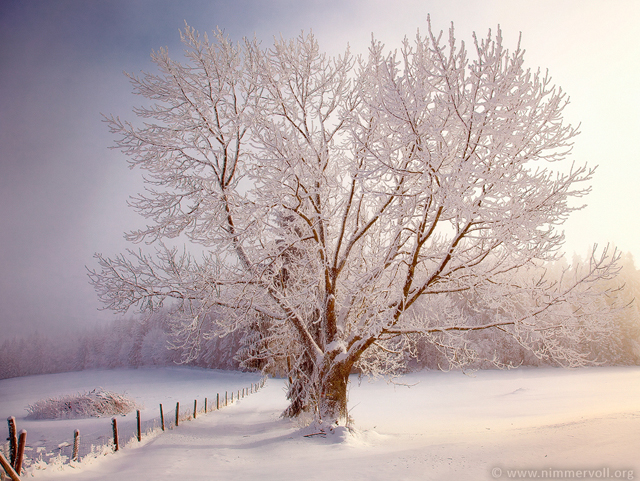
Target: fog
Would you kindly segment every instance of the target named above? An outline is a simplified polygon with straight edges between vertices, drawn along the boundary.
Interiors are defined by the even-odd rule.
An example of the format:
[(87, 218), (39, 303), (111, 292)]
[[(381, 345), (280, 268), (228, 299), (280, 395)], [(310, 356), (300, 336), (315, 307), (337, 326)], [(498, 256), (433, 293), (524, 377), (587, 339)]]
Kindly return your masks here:
[(515, 49), (520, 31), (529, 68), (548, 68), (555, 82), (572, 96), (565, 119), (582, 127), (573, 155), (576, 162), (599, 166), (587, 207), (566, 223), (567, 252), (584, 254), (591, 243), (613, 243), (638, 258), (640, 254), (638, 215), (640, 211), (640, 190), (635, 186), (640, 175), (640, 157), (633, 143), (640, 128), (640, 93), (637, 88), (640, 48), (635, 31), (640, 19), (640, 4), (634, 1), (509, 1), (350, 1), (200, 1), (180, 2), (162, 1), (4, 0), (0, 5), (0, 285), (0, 341), (15, 336), (82, 328), (114, 319), (114, 314), (102, 311), (87, 278), (85, 266), (95, 267), (92, 256), (96, 251), (112, 256), (128, 247), (121, 235), (145, 222), (127, 207), (127, 198), (142, 189), (140, 172), (128, 170), (124, 155), (108, 148), (113, 142), (100, 114), (112, 114), (132, 119), (131, 108), (138, 103), (123, 73), (154, 69), (149, 56), (152, 50), (167, 46), (173, 58), (182, 56), (178, 30), (187, 22), (204, 34), (219, 26), (234, 40), (255, 35), (267, 46), (274, 36), (290, 37), (312, 28), (323, 49), (335, 55), (349, 44), (353, 53), (365, 53), (372, 34), (390, 46), (398, 45), (403, 36), (426, 30), (426, 16), (430, 13), (435, 27), (444, 29), (454, 20), (459, 38), (469, 41), (473, 29), (484, 35), (488, 28), (502, 27), (507, 46)]

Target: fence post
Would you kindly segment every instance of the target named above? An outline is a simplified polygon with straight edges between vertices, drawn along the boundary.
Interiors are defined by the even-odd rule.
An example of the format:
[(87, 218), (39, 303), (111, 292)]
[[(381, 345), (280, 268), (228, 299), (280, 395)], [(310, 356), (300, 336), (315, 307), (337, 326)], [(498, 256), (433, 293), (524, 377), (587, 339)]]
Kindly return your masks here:
[(206, 415), (207, 411), (207, 399), (205, 396), (204, 403), (204, 412)]
[(177, 402), (176, 405), (176, 410), (175, 423), (176, 427), (179, 426), (179, 402)]
[(72, 460), (74, 461), (78, 461), (79, 459), (79, 430), (77, 429), (75, 430), (74, 431), (74, 440), (73, 449)]
[(230, 401), (232, 405), (234, 401), (234, 393), (232, 390), (231, 395), (231, 399)]
[(160, 407), (161, 428), (163, 432), (164, 430), (165, 432), (165, 426), (163, 408), (163, 406), (160, 402), (159, 408)]
[(114, 450), (116, 453), (119, 449), (118, 429), (117, 426), (117, 420), (114, 416), (114, 418), (112, 418), (112, 424), (114, 443)]
[(137, 410), (137, 439), (139, 443), (141, 440), (141, 417), (140, 410)]
[(9, 457), (10, 455), (9, 461), (12, 467), (15, 468), (16, 455), (17, 451), (17, 442), (18, 444), (15, 417), (11, 416), (7, 418), (9, 433), (10, 450)]
[(0, 464), (9, 477), (12, 481), (20, 481), (20, 479), (8, 460), (7, 461), (1, 451), (0, 454)]
[(228, 404), (228, 395), (227, 397), (228, 392), (226, 390), (225, 392), (225, 406), (229, 405)]
[(197, 415), (197, 399), (194, 400), (193, 418), (194, 419), (196, 419)]
[(22, 469), (22, 467), (24, 454), (24, 450), (26, 442), (27, 431), (23, 429), (20, 433), (19, 437), (17, 453), (16, 457), (15, 470), (19, 476)]
[(219, 393), (217, 393), (216, 398), (216, 410), (219, 410), (220, 409), (219, 396), (220, 398)]

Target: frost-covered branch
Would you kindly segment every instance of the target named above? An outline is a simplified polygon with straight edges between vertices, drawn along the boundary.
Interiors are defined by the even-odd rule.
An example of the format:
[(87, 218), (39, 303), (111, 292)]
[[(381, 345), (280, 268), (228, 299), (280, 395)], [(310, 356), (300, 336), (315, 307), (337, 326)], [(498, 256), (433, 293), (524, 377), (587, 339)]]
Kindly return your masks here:
[[(401, 50), (391, 53), (375, 39), (364, 57), (324, 55), (312, 34), (303, 34), (291, 40), (277, 39), (269, 49), (250, 39), (235, 45), (218, 30), (210, 40), (187, 26), (182, 34), (187, 62), (176, 62), (164, 49), (152, 54), (159, 73), (130, 76), (134, 91), (152, 104), (134, 109), (140, 124), (110, 116), (105, 119), (131, 166), (145, 171), (147, 190), (130, 201), (149, 223), (126, 238), (161, 246), (152, 254), (132, 251), (112, 259), (96, 255), (100, 269), (90, 269), (91, 280), (106, 307), (122, 312), (134, 308), (149, 312), (170, 303), (180, 344), (196, 352), (203, 338), (244, 330), (253, 341), (245, 350), (249, 362), (279, 367), (291, 377), (289, 416), (312, 409), (318, 421), (333, 422), (346, 415), (346, 385), (352, 368), (371, 373), (393, 372), (417, 352), (415, 343), (426, 342), (445, 353), (453, 366), (461, 366), (474, 357), (470, 337), (488, 332), (504, 333), (541, 356), (575, 365), (589, 361), (578, 345), (606, 334), (615, 296), (603, 283), (615, 274), (616, 254), (594, 255), (586, 266), (555, 273), (545, 268), (560, 261), (564, 237), (560, 227), (587, 193), (594, 170), (584, 165), (563, 169), (578, 131), (561, 119), (569, 97), (544, 74), (526, 69), (520, 42), (512, 53), (503, 44), (501, 32), (473, 38), (471, 51), (456, 40), (452, 27), (447, 37), (428, 26), (427, 35), (404, 41)], [(202, 259), (163, 246), (165, 239), (184, 240), (199, 244)], [(225, 313), (213, 323), (203, 321), (213, 307)]]

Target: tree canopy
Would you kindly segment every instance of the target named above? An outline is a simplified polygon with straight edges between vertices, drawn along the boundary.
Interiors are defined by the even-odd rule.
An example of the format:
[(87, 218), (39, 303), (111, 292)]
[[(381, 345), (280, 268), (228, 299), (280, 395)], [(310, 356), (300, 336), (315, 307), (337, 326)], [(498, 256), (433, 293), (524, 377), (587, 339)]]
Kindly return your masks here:
[[(615, 274), (615, 255), (593, 253), (588, 266), (552, 274), (540, 267), (559, 258), (565, 237), (559, 227), (580, 205), (574, 201), (588, 193), (593, 170), (585, 165), (562, 169), (578, 130), (562, 120), (568, 97), (545, 73), (524, 68), (524, 52), (518, 44), (512, 52), (503, 46), (501, 32), (473, 38), (471, 49), (456, 40), (452, 25), (448, 36), (434, 31), (429, 23), (426, 35), (404, 40), (401, 50), (391, 51), (374, 39), (366, 55), (326, 56), (311, 33), (275, 41), (269, 49), (248, 38), (236, 45), (217, 30), (211, 40), (187, 26), (182, 34), (187, 62), (175, 62), (163, 48), (151, 55), (159, 72), (130, 77), (135, 93), (150, 101), (133, 111), (142, 122), (135, 124), (110, 116), (106, 120), (131, 165), (146, 171), (147, 190), (130, 201), (149, 223), (128, 236), (129, 240), (158, 246), (153, 254), (139, 249), (113, 258), (97, 255), (100, 268), (89, 275), (105, 306), (123, 312), (134, 306), (145, 312), (170, 304), (176, 328), (176, 341), (195, 356), (203, 339), (242, 329), (253, 333), (253, 357), (285, 364), (290, 379), (288, 416), (311, 410), (320, 426), (329, 427), (347, 416), (346, 391), (350, 372), (393, 373), (418, 339), (431, 343), (461, 366), (469, 356), (468, 333), (492, 329), (503, 331), (536, 353), (573, 366), (589, 361), (575, 344), (607, 333), (610, 308), (597, 281)], [(205, 253), (198, 257), (165, 244), (165, 240), (185, 237)], [(213, 327), (203, 328), (206, 314), (214, 308), (225, 313)], [(485, 315), (471, 317), (462, 297)]]

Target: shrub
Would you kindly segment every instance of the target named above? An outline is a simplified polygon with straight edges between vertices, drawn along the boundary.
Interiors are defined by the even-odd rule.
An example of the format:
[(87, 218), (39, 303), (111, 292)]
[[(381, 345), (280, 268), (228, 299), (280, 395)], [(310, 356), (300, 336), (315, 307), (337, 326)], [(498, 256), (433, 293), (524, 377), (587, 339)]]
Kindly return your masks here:
[(120, 414), (127, 414), (138, 406), (135, 402), (123, 395), (98, 388), (81, 394), (64, 396), (39, 401), (27, 407), (27, 419), (68, 419), (109, 416)]

